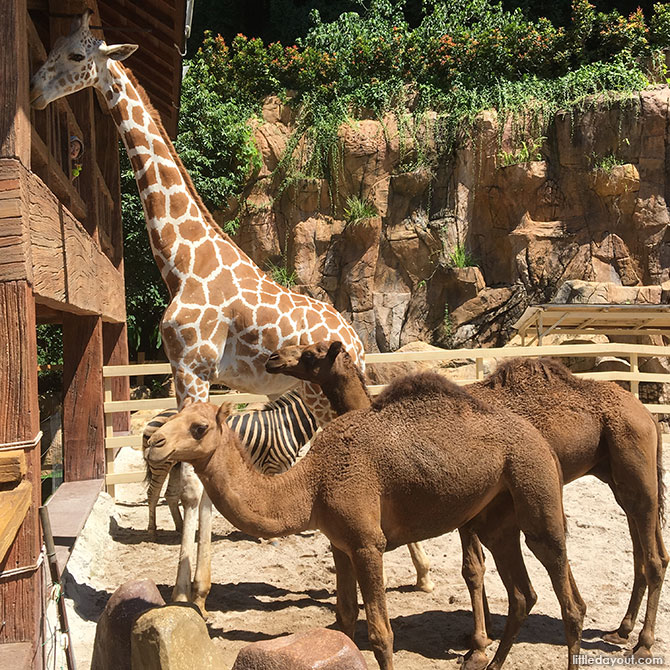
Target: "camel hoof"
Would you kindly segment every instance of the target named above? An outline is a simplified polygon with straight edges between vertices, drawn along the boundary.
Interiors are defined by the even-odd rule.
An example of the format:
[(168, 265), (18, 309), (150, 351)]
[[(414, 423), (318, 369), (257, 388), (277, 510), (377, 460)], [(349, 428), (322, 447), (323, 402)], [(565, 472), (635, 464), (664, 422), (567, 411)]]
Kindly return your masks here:
[(483, 670), (488, 667), (488, 660), (486, 654), (480, 650), (471, 650), (464, 658), (462, 666), (463, 670)]
[(417, 580), (416, 589), (429, 593), (433, 592), (435, 585), (433, 581), (428, 577), (427, 577)]
[(617, 631), (613, 631), (602, 636), (602, 639), (607, 642), (613, 644), (620, 646), (626, 646), (628, 643), (628, 639), (621, 636)]
[(636, 646), (633, 651), (628, 655), (636, 659), (653, 658), (653, 655), (649, 647), (645, 646)]

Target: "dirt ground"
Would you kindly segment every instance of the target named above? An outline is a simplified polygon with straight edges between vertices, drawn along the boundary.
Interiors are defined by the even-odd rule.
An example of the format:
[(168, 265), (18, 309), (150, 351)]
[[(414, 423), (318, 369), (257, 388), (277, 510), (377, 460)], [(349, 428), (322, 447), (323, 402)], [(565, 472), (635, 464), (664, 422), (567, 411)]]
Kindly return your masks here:
[[(281, 538), (273, 542), (259, 541), (242, 534), (217, 514), (214, 521), (212, 589), (208, 601), (210, 635), (223, 650), (230, 668), (240, 648), (249, 643), (319, 626), (334, 627), (334, 576), (326, 538), (317, 532)], [(87, 566), (88, 576), (70, 587), (70, 622), (79, 670), (89, 669), (96, 621), (111, 593), (127, 579), (151, 578), (167, 600), (176, 574), (179, 543), (166, 506), (160, 505), (158, 541), (149, 543), (146, 533), (147, 509), (142, 485), (117, 486), (116, 514), (107, 538), (104, 517), (102, 530), (88, 530), (95, 540), (82, 541), (77, 563)], [(413, 591), (414, 573), (407, 549), (401, 548), (386, 555), (388, 607), (395, 636), (395, 658), (397, 670), (424, 670), (457, 668), (466, 647), (471, 621), (468, 592), (460, 576), (460, 548), (457, 532), (424, 543), (433, 565), (432, 575), (437, 588), (432, 594)], [(575, 578), (587, 606), (582, 648), (584, 654), (623, 656), (627, 651), (601, 641), (601, 633), (617, 627), (627, 605), (632, 579), (632, 551), (626, 521), (607, 487), (592, 477), (585, 477), (565, 488), (565, 507), (569, 523), (568, 551)], [(504, 666), (509, 669), (542, 670), (565, 667), (567, 653), (559, 607), (545, 570), (524, 546), (528, 569), (539, 598)], [(507, 605), (505, 593), (491, 557), (487, 556), (487, 588), (496, 638), (502, 633)], [(657, 619), (655, 653), (670, 665), (670, 585), (666, 582)], [(355, 636), (371, 669), (377, 667), (367, 642), (363, 610)], [(138, 465), (139, 452), (128, 452), (130, 461)], [(664, 528), (665, 542), (670, 547), (670, 529)], [(670, 469), (670, 450), (666, 449), (665, 468)], [(641, 625), (639, 621), (630, 642), (635, 642)], [(497, 641), (490, 648), (491, 656)]]

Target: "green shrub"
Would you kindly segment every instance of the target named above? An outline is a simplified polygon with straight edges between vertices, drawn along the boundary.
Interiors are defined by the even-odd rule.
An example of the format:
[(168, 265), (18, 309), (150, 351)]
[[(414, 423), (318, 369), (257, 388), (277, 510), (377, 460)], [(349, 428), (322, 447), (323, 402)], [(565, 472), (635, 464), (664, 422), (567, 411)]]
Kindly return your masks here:
[(449, 255), (449, 263), (452, 267), (461, 268), (477, 266), (478, 264), (474, 256), (467, 251), (464, 245), (459, 243)]
[(351, 196), (347, 198), (344, 215), (346, 221), (351, 224), (356, 224), (377, 216), (378, 212), (374, 204), (369, 199), (362, 199), (355, 196)]
[(297, 275), (294, 270), (289, 270), (286, 265), (278, 265), (268, 259), (267, 264), (267, 270), (273, 281), (289, 289), (296, 285), (297, 279)]

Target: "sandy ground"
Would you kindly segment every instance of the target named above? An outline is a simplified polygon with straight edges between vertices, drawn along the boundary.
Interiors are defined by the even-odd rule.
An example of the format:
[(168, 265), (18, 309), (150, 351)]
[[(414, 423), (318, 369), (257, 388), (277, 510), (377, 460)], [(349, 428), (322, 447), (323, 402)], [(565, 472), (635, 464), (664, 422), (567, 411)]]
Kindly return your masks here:
[[(214, 521), (212, 589), (208, 601), (210, 635), (223, 650), (230, 667), (242, 645), (317, 626), (334, 627), (334, 576), (326, 538), (317, 532), (282, 538), (274, 542), (259, 541), (242, 534), (217, 514)], [(179, 543), (165, 504), (159, 508), (159, 534), (156, 542), (149, 542), (146, 535), (147, 509), (142, 485), (117, 486), (116, 514), (107, 536), (107, 511), (98, 514), (103, 524), (88, 530), (71, 568), (79, 584), (70, 584), (70, 621), (79, 670), (89, 669), (96, 621), (111, 593), (125, 580), (151, 577), (168, 600), (176, 571)], [(457, 532), (424, 543), (433, 565), (432, 575), (437, 587), (432, 594), (413, 591), (414, 573), (407, 549), (401, 548), (385, 556), (389, 582), (388, 606), (395, 637), (395, 658), (397, 670), (423, 670), (457, 668), (466, 647), (471, 622), (468, 592), (460, 576), (460, 548)], [(632, 551), (625, 518), (606, 486), (588, 476), (565, 488), (565, 505), (569, 526), (568, 551), (575, 578), (588, 608), (584, 625), (583, 654), (624, 656), (626, 650), (601, 641), (601, 633), (616, 628), (626, 609), (632, 581)], [(565, 667), (567, 656), (559, 607), (545, 570), (524, 546), (528, 569), (539, 599), (505, 665), (508, 669), (541, 670)], [(487, 588), (496, 639), (502, 632), (507, 604), (505, 593), (491, 558), (487, 556)], [(666, 582), (658, 614), (655, 653), (670, 662), (670, 585)], [(367, 642), (364, 615), (362, 610), (355, 637), (371, 669), (377, 667)], [(140, 453), (127, 451), (128, 459), (136, 464)], [(663, 529), (666, 545), (670, 546), (670, 528)], [(670, 471), (670, 450), (666, 449), (665, 468)], [(630, 641), (635, 642), (641, 625), (639, 621)]]

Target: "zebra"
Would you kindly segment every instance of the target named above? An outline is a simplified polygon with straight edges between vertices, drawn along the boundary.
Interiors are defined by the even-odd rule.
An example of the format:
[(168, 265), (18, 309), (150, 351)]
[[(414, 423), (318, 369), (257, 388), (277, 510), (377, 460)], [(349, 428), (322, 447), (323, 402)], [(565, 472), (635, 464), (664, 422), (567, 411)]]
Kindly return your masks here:
[[(273, 475), (286, 471), (297, 461), (302, 447), (312, 438), (317, 429), (316, 419), (307, 407), (297, 391), (290, 391), (274, 401), (266, 404), (260, 409), (241, 412), (231, 415), (227, 420), (229, 427), (236, 432), (241, 443), (247, 450), (252, 465), (264, 474)], [(169, 462), (158, 464), (151, 463), (145, 459), (147, 471), (149, 516), (148, 529), (151, 536), (156, 532), (156, 509), (164, 481), (169, 476), (165, 497), (177, 530), (182, 531), (182, 520), (179, 504), (181, 470), (179, 464)], [(143, 453), (146, 454), (148, 440), (168, 419), (177, 413), (177, 409), (168, 409), (154, 416), (146, 425), (142, 435)]]

